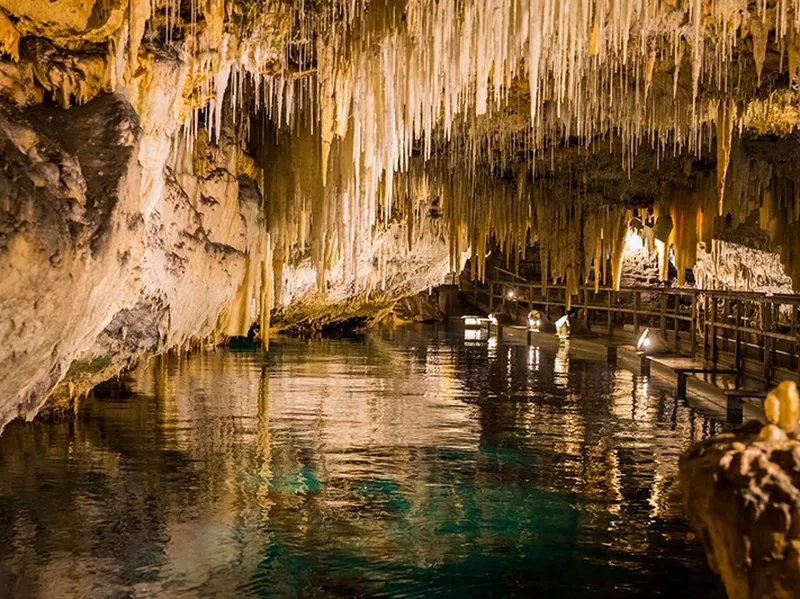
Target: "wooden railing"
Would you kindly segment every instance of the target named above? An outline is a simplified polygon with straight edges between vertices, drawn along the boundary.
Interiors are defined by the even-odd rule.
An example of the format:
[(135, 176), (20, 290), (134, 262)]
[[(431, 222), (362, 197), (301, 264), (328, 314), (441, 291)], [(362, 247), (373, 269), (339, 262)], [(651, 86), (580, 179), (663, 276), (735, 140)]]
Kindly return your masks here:
[[(572, 297), (571, 307), (580, 309), (585, 325), (597, 333), (603, 332), (609, 336), (623, 332), (638, 335), (644, 327), (659, 331), (676, 351), (739, 368), (748, 375), (767, 382), (800, 377), (800, 295), (786, 295), (663, 287), (628, 287), (617, 290), (602, 286), (596, 293), (591, 285)], [(520, 307), (541, 309), (552, 319), (562, 316), (567, 302), (565, 285), (549, 285), (543, 289), (540, 282), (531, 282), (501, 268), (489, 267), (485, 283), (470, 281), (468, 275), (461, 275), (460, 290), (470, 295), (473, 303), (491, 309), (504, 299), (509, 302), (509, 291)]]

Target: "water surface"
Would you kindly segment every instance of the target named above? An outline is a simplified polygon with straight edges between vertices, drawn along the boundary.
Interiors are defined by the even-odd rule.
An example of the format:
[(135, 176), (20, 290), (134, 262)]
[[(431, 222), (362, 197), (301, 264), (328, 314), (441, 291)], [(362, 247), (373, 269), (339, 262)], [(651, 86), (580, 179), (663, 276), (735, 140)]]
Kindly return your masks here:
[(491, 597), (724, 596), (681, 512), (677, 475), (678, 456), (693, 442), (720, 428), (654, 383), (572, 351), (491, 343), (432, 328), (408, 328), (355, 339), (279, 340), (267, 354), (256, 351), (218, 351), (156, 360), (132, 373), (127, 391), (106, 388), (85, 404), (71, 423), (11, 423), (0, 439), (0, 597)]

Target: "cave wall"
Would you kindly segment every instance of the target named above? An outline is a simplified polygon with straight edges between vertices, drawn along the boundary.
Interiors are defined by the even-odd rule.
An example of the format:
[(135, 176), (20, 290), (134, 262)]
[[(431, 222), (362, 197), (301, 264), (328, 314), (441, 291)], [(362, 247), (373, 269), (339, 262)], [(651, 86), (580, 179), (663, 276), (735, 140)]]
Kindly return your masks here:
[(0, 420), (6, 421), (20, 410), (25, 416), (36, 412), (42, 400), (70, 369), (67, 395), (81, 394), (143, 352), (158, 351), (213, 334), (220, 314), (227, 307), (245, 273), (247, 250), (261, 234), (258, 198), (240, 194), (237, 173), (220, 168), (204, 179), (185, 172), (186, 160), (163, 166), (164, 178), (158, 200), (152, 207), (145, 206), (146, 167), (138, 160), (145, 137), (137, 113), (119, 95), (103, 95), (66, 113), (57, 108), (5, 109), (4, 114), (4, 192), (11, 201), (6, 204), (2, 229), (0, 310), (11, 317), (3, 320), (0, 383), (0, 396), (4, 397)]
[[(276, 48), (286, 44), (286, 13), (279, 3), (263, 7), (244, 34), (220, 31), (225, 15), (206, 18), (194, 35), (171, 41), (159, 36), (159, 18), (140, 3), (99, 0), (95, 2), (0, 2), (0, 34), (7, 54), (0, 67), (6, 78), (0, 82), (0, 267), (0, 427), (16, 416), (33, 417), (48, 398), (51, 410), (74, 408), (74, 400), (140, 358), (174, 348), (186, 348), (244, 334), (277, 304), (311, 306), (322, 316), (327, 305), (338, 304), (340, 315), (353, 299), (378, 292), (387, 302), (439, 282), (450, 267), (446, 238), (438, 220), (422, 219), (420, 210), (367, 237), (355, 248), (361, 276), (356, 288), (352, 270), (342, 258), (331, 260), (321, 288), (308, 251), (301, 248), (277, 270), (271, 263), (275, 248), (265, 208), (263, 167), (249, 153), (234, 115), (236, 106), (226, 79), (234, 56), (240, 64), (258, 58), (260, 70), (278, 69)], [(145, 36), (141, 19), (151, 20), (152, 30)]]

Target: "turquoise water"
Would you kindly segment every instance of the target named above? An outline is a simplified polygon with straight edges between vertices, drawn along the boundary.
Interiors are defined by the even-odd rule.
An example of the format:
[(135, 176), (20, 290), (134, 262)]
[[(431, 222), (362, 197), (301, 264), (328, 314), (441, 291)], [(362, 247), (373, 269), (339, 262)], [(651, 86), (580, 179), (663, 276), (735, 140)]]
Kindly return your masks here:
[(573, 350), (495, 344), (432, 328), (410, 328), (354, 339), (278, 340), (267, 354), (256, 351), (220, 351), (156, 360), (134, 372), (124, 388), (100, 390), (71, 423), (12, 423), (0, 438), (0, 597), (488, 597), (724, 596), (681, 513), (677, 474), (678, 455), (690, 444), (720, 428), (656, 385)]

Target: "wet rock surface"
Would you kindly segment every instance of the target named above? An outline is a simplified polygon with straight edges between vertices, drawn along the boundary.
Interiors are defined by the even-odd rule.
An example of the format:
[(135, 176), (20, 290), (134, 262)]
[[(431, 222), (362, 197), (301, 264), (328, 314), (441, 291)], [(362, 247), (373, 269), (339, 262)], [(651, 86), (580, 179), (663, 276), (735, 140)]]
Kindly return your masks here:
[(680, 467), (685, 509), (705, 546), (710, 565), (721, 578), (731, 599), (788, 599), (800, 596), (800, 440), (796, 431), (786, 434), (774, 425), (763, 427), (754, 421), (735, 433), (723, 434), (700, 443), (682, 457)]

